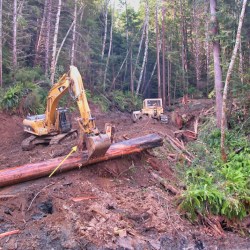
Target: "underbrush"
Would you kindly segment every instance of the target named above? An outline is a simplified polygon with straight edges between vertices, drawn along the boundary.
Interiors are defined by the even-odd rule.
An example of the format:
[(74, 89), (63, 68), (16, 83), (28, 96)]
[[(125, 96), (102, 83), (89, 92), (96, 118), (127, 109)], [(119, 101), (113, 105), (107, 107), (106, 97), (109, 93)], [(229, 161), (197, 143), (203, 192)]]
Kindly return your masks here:
[[(0, 96), (0, 108), (5, 111), (11, 113), (25, 114), (30, 113), (35, 113), (39, 114), (44, 112), (47, 93), (48, 89), (42, 88), (39, 84), (35, 84), (43, 78), (41, 70), (38, 68), (24, 68), (17, 71), (16, 76), (16, 84), (10, 86), (3, 91)], [(43, 83), (47, 81), (44, 78)]]
[(209, 214), (226, 216), (229, 219), (241, 219), (249, 215), (250, 207), (250, 147), (249, 142), (240, 130), (233, 130), (226, 133), (226, 143), (228, 155), (227, 163), (221, 162), (220, 149), (220, 131), (216, 129), (209, 122), (200, 133), (199, 140), (189, 146), (189, 150), (193, 152), (196, 156), (196, 158), (192, 165), (185, 173), (185, 180), (187, 188), (182, 195), (181, 199), (180, 208), (185, 211), (189, 218), (194, 219), (198, 213), (205, 215)]
[(131, 112), (135, 110), (139, 110), (141, 108), (142, 104), (142, 99), (139, 97), (133, 96), (130, 92), (126, 92), (117, 90), (114, 91), (106, 94), (106, 95), (99, 93), (95, 93), (91, 94), (87, 91), (86, 93), (89, 95), (88, 98), (90, 100), (94, 103), (100, 106), (103, 112), (104, 111), (105, 112), (111, 109), (117, 109), (123, 112)]
[(117, 90), (114, 90), (110, 95), (110, 99), (112, 99), (112, 106), (116, 107), (121, 111), (123, 111), (132, 112), (132, 111), (140, 109), (142, 105), (142, 100), (140, 97), (134, 96), (130, 93), (132, 92), (125, 92)]
[(42, 88), (39, 86), (33, 83), (27, 82), (29, 83), (18, 83), (13, 86), (9, 87), (3, 94), (0, 99), (0, 106), (2, 110), (12, 113), (24, 114), (31, 113), (35, 113), (40, 114), (44, 112), (45, 108), (45, 103), (47, 91)]

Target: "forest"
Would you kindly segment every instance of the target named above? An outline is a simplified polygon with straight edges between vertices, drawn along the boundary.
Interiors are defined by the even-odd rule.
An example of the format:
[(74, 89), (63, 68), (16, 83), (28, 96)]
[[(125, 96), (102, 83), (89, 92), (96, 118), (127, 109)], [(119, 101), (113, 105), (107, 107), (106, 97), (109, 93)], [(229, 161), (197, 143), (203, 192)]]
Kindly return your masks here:
[[(250, 244), (250, 88), (250, 3), (246, 0), (37, 0), (0, 0), (0, 117), (1, 121), (0, 132), (2, 139), (0, 150), (0, 249), (103, 249), (196, 249), (210, 249), (215, 246), (221, 249), (248, 249)], [(79, 159), (74, 149), (79, 139), (72, 136), (58, 145), (37, 145), (30, 151), (22, 151), (21, 145), (27, 136), (21, 124), (26, 116), (48, 114), (50, 92), (63, 81), (65, 74), (71, 75), (72, 64), (78, 69), (81, 75), (89, 105), (99, 127), (113, 123), (116, 131), (108, 156), (89, 164), (89, 159)], [(71, 164), (76, 170), (56, 175), (52, 178), (43, 178), (7, 187), (3, 184), (8, 175), (8, 169), (30, 165), (36, 171), (44, 164), (58, 165), (62, 159), (62, 172)], [(167, 125), (144, 116), (136, 123), (130, 118), (133, 111), (142, 110), (143, 99), (161, 98)], [(83, 128), (85, 135), (78, 131), (80, 140), (86, 137), (86, 127), (79, 122), (78, 99), (70, 92), (60, 99), (59, 105), (71, 111), (74, 132)], [(136, 144), (131, 153), (120, 153), (121, 159), (113, 159), (112, 153), (126, 140), (128, 144), (138, 137), (153, 138), (149, 144)], [(32, 245), (27, 245), (28, 234), (32, 235)], [(63, 166), (65, 156), (68, 162)], [(10, 181), (7, 186), (18, 181)]]

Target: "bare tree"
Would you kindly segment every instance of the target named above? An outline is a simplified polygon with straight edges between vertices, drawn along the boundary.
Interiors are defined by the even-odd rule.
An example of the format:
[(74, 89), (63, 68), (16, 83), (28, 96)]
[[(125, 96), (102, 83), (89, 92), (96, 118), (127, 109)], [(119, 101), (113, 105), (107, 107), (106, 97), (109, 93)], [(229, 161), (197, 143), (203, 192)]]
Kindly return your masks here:
[[(141, 51), (142, 46), (145, 34), (146, 23), (146, 19), (145, 19), (143, 24), (142, 33), (141, 37), (138, 51), (136, 59), (134, 68), (131, 78), (131, 86), (133, 86), (133, 87), (132, 90), (133, 88), (132, 94), (134, 91), (134, 82), (136, 70), (138, 66), (139, 58)], [(132, 62), (132, 57), (131, 58), (131, 64)], [(130, 55), (132, 56), (132, 54)]]
[(107, 32), (108, 15), (108, 8), (109, 0), (105, 0), (104, 4), (105, 18), (105, 22), (104, 33), (103, 44), (102, 48), (102, 52), (101, 56), (102, 54), (102, 60), (104, 56), (106, 42)]
[[(125, 6), (126, 22), (126, 41), (127, 53), (128, 55), (129, 47), (129, 39), (128, 24), (128, 17), (127, 4), (127, 0), (125, 0)], [(127, 69), (128, 65), (128, 61), (126, 58), (126, 61), (124, 73), (124, 82), (126, 81)]]
[(146, 92), (147, 91), (151, 81), (155, 72), (157, 64), (157, 59), (155, 63), (152, 71), (149, 79), (145, 85), (144, 86), (143, 92), (142, 92), (144, 96)]
[(165, 55), (166, 48), (165, 39), (165, 22), (166, 8), (163, 0), (162, 3), (162, 96), (163, 106), (165, 109), (166, 103), (166, 72)]
[(133, 97), (134, 94), (134, 88), (133, 73), (133, 57), (132, 48), (130, 51), (130, 90)]
[(3, 64), (2, 57), (2, 0), (0, 0), (0, 87), (4, 86), (3, 85), (2, 76), (2, 62)]
[(13, 66), (13, 77), (15, 81), (15, 76), (17, 68), (17, 0), (14, 0), (13, 3), (13, 56), (12, 58), (13, 62), (12, 60)]
[[(187, 39), (187, 31), (185, 18), (183, 10), (183, 0), (180, 0), (180, 7), (181, 25), (181, 33), (182, 43), (181, 50), (182, 68), (182, 74), (183, 88), (183, 92), (186, 93), (187, 93), (188, 87), (188, 83), (186, 78), (188, 70), (187, 57), (187, 44), (188, 46)], [(184, 2), (185, 4), (185, 1)]]
[(47, 5), (48, 3), (48, 8), (46, 22), (46, 32), (45, 49), (45, 75), (48, 76), (49, 64), (49, 57), (50, 41), (50, 37), (51, 31), (50, 33), (51, 27), (51, 12), (52, 4), (52, 0), (48, 0)]
[(50, 76), (51, 85), (55, 84), (54, 83), (55, 71), (56, 63), (56, 58), (57, 42), (59, 26), (60, 17), (61, 9), (61, 0), (58, 0), (58, 8), (56, 18), (55, 29), (54, 33), (53, 46), (52, 52), (51, 69), (51, 78)]
[(110, 57), (111, 53), (113, 38), (113, 28), (114, 10), (115, 6), (114, 6), (112, 11), (111, 12), (111, 20), (110, 35), (110, 39), (109, 48), (108, 55), (105, 68), (104, 76), (103, 87), (104, 92), (106, 88), (106, 82), (107, 72), (109, 64)]
[(243, 0), (243, 3), (241, 12), (239, 20), (238, 30), (237, 31), (236, 40), (234, 48), (229, 66), (226, 77), (223, 93), (222, 110), (221, 130), (221, 155), (223, 160), (226, 161), (227, 159), (227, 157), (225, 149), (225, 131), (227, 126), (226, 125), (226, 113), (227, 101), (228, 89), (231, 76), (234, 65), (235, 60), (237, 55), (237, 52), (239, 47), (241, 35), (241, 32), (244, 16), (247, 3), (247, 0)]
[(196, 0), (194, 0), (193, 3), (193, 32), (194, 56), (195, 60), (194, 60), (196, 79), (196, 85), (199, 90), (202, 86), (201, 85), (201, 75), (202, 61), (201, 63), (202, 48), (200, 27), (201, 23), (200, 21), (201, 15), (201, 9)]
[(73, 27), (72, 42), (71, 57), (71, 65), (74, 65), (75, 54), (75, 50), (76, 34), (76, 28), (77, 12), (77, 0), (75, 0), (74, 13)]
[[(208, 18), (206, 18), (205, 25), (205, 42), (206, 64), (206, 79), (207, 93), (208, 95), (209, 79), (209, 74), (210, 58), (210, 50), (209, 33), (209, 22)], [(208, 0), (204, 0), (204, 13), (207, 13), (209, 8), (209, 2), (206, 1)]]
[(214, 68), (214, 80), (215, 84), (216, 102), (216, 123), (218, 128), (220, 128), (221, 124), (222, 112), (222, 88), (223, 90), (222, 83), (222, 72), (220, 62), (220, 43), (217, 37), (216, 36), (218, 35), (219, 31), (219, 27), (216, 15), (216, 10), (217, 4), (216, 0), (210, 0), (210, 11), (211, 15), (210, 22), (211, 33), (213, 36), (213, 48)]
[(159, 0), (156, 1), (155, 17), (155, 21), (156, 35), (157, 57), (157, 71), (158, 87), (158, 98), (160, 98), (162, 97), (161, 84), (161, 76), (160, 55), (160, 46), (159, 31), (158, 16)]
[(145, 66), (147, 62), (148, 50), (148, 45), (149, 37), (148, 39), (149, 23), (149, 5), (147, 0), (146, 1), (146, 18), (145, 23), (146, 21), (145, 34), (146, 32), (145, 41), (145, 45), (144, 56), (141, 70), (136, 91), (136, 95), (138, 95), (140, 90), (143, 74), (144, 70), (145, 70)]
[[(74, 18), (68, 30), (61, 43), (59, 48), (58, 49), (56, 56), (55, 63), (55, 67), (56, 67), (59, 57), (60, 53), (67, 38), (71, 30), (74, 26), (76, 20), (75, 18)], [(78, 14), (82, 12), (82, 9), (85, 7), (83, 6), (82, 5), (79, 11), (80, 12), (76, 14), (76, 18), (77, 18)]]
[(244, 82), (243, 66), (243, 62), (242, 47), (242, 43), (240, 38), (239, 45), (239, 72), (242, 85)]
[(36, 46), (35, 63), (36, 64), (40, 64), (41, 55), (44, 49), (46, 38), (46, 31), (47, 33), (46, 26), (46, 22), (48, 6), (48, 0), (45, 0), (43, 14), (41, 26), (39, 34), (38, 41)]
[[(167, 65), (168, 75), (167, 73), (168, 91), (168, 105), (170, 108), (171, 104), (171, 90), (170, 92), (171, 88), (171, 70), (172, 68), (170, 58), (168, 58)], [(170, 39), (168, 53), (172, 51), (172, 39), (170, 36)]]

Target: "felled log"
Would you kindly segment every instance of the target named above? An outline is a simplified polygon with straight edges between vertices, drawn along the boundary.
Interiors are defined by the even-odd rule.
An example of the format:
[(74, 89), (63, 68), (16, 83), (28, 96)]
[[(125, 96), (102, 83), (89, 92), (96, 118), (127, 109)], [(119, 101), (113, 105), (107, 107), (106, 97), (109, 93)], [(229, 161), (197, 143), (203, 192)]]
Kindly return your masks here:
[[(104, 156), (103, 156), (88, 160), (87, 153), (86, 151), (78, 153), (66, 159), (58, 171), (59, 172), (63, 172), (82, 167), (90, 165), (96, 163), (132, 154), (141, 152), (144, 150), (160, 146), (163, 144), (163, 140), (159, 135), (155, 134), (150, 134), (145, 136), (132, 139), (112, 144)], [(31, 163), (24, 165), (16, 167), (0, 170), (0, 187), (2, 187), (30, 180), (36, 179), (42, 177), (47, 176), (60, 164), (64, 157), (60, 157), (52, 159), (46, 161), (35, 163)]]

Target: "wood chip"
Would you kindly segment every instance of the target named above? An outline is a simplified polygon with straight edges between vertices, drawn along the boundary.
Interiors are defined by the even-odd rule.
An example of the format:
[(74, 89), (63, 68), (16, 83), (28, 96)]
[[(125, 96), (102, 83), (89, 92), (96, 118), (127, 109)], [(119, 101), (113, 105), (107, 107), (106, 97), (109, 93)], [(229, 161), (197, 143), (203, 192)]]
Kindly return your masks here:
[(71, 198), (72, 201), (77, 202), (89, 200), (93, 199), (97, 199), (99, 198), (94, 196), (91, 196), (87, 197), (77, 197)]
[(20, 232), (20, 230), (14, 230), (12, 231), (11, 231), (3, 233), (0, 234), (0, 239), (4, 237), (10, 236), (11, 235), (16, 234)]

